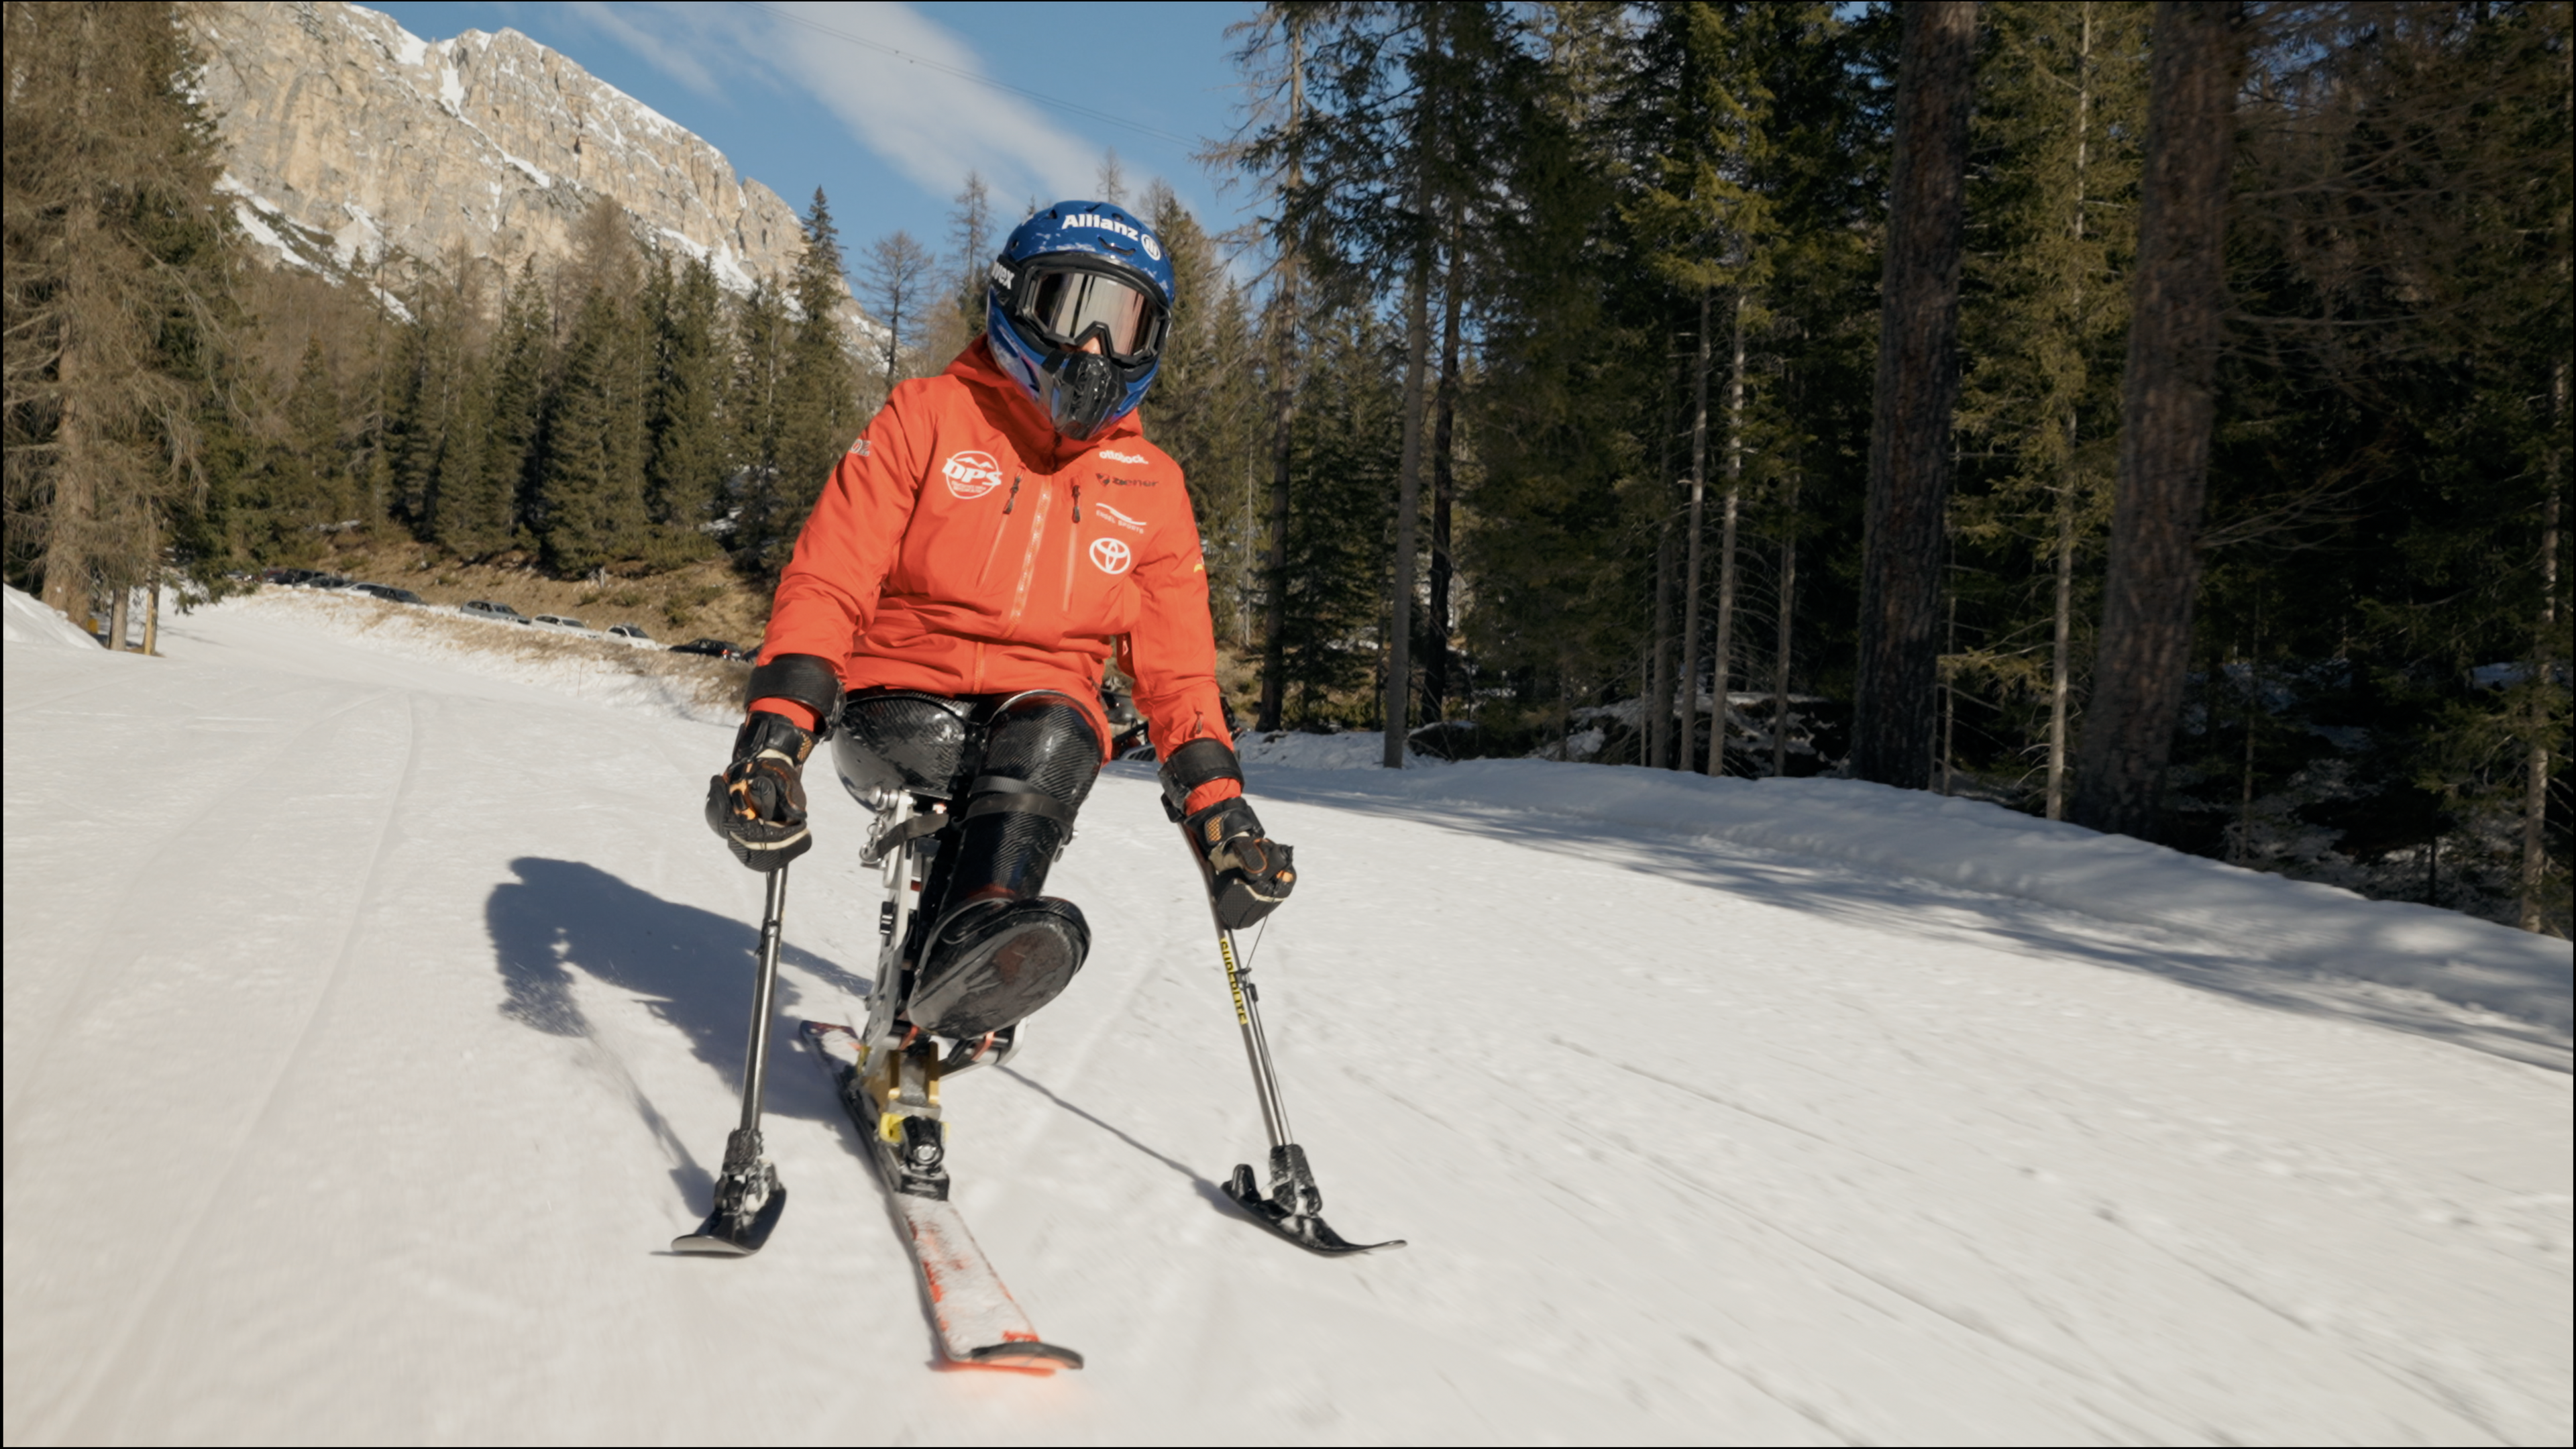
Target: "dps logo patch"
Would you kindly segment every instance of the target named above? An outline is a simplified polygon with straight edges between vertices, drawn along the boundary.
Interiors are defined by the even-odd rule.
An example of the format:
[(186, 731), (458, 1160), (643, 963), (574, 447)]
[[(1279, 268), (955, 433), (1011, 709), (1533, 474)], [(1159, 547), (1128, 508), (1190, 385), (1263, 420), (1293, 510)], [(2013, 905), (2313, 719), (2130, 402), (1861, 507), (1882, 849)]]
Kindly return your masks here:
[(978, 450), (962, 450), (951, 455), (942, 466), (942, 475), (950, 493), (962, 500), (971, 500), (982, 497), (1000, 485), (1003, 480), (998, 461), (988, 453)]

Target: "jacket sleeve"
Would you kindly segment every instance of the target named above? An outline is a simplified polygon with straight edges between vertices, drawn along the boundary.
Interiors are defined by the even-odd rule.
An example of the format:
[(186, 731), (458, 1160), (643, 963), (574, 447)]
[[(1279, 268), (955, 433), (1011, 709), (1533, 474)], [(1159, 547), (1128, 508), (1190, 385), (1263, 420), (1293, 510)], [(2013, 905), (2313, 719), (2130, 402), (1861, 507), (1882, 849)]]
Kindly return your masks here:
[(874, 615), (885, 580), (898, 555), (925, 473), (921, 455), (927, 421), (909, 416), (917, 384), (900, 388), (840, 460), (802, 529), (776, 593), (759, 660), (764, 663), (783, 653), (812, 654), (841, 665)]
[(1156, 528), (1133, 571), (1143, 606), (1129, 638), (1129, 659), (1136, 682), (1135, 705), (1148, 719), (1157, 754), (1165, 758), (1180, 746), (1198, 738), (1213, 738), (1232, 746), (1215, 677), (1215, 649), (1201, 542), (1194, 520), (1185, 510), (1177, 521)]

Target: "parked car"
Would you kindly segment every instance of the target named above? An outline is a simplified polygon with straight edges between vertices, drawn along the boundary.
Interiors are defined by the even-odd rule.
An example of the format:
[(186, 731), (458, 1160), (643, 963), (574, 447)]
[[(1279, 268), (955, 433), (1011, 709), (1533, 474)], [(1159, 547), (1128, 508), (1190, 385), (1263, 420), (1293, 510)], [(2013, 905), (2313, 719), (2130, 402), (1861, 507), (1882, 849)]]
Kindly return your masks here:
[(548, 614), (540, 614), (534, 618), (533, 623), (539, 626), (584, 632), (588, 632), (586, 624), (577, 618)]
[(348, 591), (363, 594), (390, 602), (413, 605), (424, 604), (423, 598), (413, 591), (371, 582), (359, 582), (348, 585)]
[(340, 576), (320, 570), (282, 567), (264, 570), (260, 576), (264, 583), (290, 587), (309, 587), (335, 589), (347, 587), (350, 581)]
[(622, 623), (610, 626), (606, 632), (610, 635), (626, 639), (638, 643), (649, 644), (653, 642), (644, 629), (637, 625)]
[(468, 616), (504, 622), (527, 624), (531, 621), (506, 604), (493, 601), (476, 600), (467, 602), (459, 606), (459, 612)]
[(747, 659), (747, 654), (732, 643), (710, 638), (698, 638), (671, 648), (668, 652), (687, 653), (725, 659)]

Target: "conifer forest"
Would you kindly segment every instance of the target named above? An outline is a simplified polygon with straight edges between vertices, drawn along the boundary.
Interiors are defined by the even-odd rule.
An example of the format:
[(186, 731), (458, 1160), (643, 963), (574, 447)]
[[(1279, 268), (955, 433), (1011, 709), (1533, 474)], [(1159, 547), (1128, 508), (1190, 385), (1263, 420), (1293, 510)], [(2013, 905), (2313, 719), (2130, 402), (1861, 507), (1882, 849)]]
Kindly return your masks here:
[[(1526, 755), (1754, 778), (1829, 773), (1979, 799), (2248, 866), (2569, 933), (2571, 6), (2563, 3), (1590, 3), (1276, 3), (1249, 8), (1232, 41), (1243, 105), (1203, 158), (1244, 210), (1221, 225), (1105, 161), (1098, 187), (1160, 229), (1182, 291), (1145, 427), (1186, 468), (1206, 545), (1224, 686), (1246, 729), (1386, 730), (1388, 758)], [(6, 579), (76, 616), (157, 579), (204, 599), (363, 544), (577, 580), (711, 570), (762, 603), (831, 467), (898, 380), (936, 372), (983, 327), (985, 269), (1023, 205), (962, 176), (947, 236), (882, 235), (815, 192), (798, 266), (736, 293), (599, 202), (556, 267), (387, 252), (329, 272), (259, 261), (215, 188), (223, 158), (170, 6), (12, 3), (5, 7)]]

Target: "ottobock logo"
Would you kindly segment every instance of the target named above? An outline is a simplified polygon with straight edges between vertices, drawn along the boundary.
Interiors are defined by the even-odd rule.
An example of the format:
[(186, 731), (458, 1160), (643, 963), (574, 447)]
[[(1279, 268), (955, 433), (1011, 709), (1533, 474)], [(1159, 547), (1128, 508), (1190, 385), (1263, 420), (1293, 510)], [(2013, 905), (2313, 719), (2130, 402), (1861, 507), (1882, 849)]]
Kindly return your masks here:
[(1098, 456), (1105, 459), (1124, 463), (1142, 465), (1149, 461), (1143, 456), (1104, 448)]
[(962, 500), (972, 500), (987, 494), (1003, 482), (999, 463), (988, 453), (977, 450), (961, 450), (948, 458), (943, 465), (942, 474), (950, 493)]
[(1089, 549), (1090, 556), (1095, 565), (1105, 573), (1113, 576), (1125, 573), (1133, 566), (1133, 551), (1126, 542), (1110, 537), (1103, 537), (1093, 541)]
[(1119, 526), (1132, 531), (1143, 532), (1148, 527), (1145, 523), (1105, 503), (1095, 504), (1096, 511), (1102, 516)]

